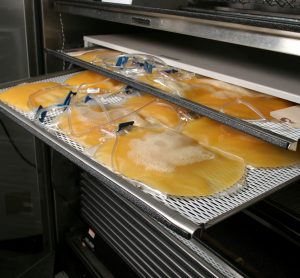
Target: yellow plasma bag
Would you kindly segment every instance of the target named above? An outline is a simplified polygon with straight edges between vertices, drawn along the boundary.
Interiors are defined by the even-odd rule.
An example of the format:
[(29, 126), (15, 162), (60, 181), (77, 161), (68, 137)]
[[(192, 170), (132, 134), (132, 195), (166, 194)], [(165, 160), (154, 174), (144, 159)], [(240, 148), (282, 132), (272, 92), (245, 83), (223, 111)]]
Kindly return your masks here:
[(87, 148), (89, 148), (98, 145), (105, 136), (111, 136), (117, 128), (118, 124), (122, 122), (133, 121), (139, 126), (146, 126), (149, 124), (131, 110), (120, 108), (111, 109), (104, 112), (98, 105), (88, 105), (84, 104), (82, 105), (75, 105), (67, 110), (57, 118), (57, 124), (60, 130), (67, 134), (75, 141)]
[(209, 107), (238, 118), (252, 120), (267, 119), (271, 119), (270, 113), (273, 111), (285, 108), (293, 105), (291, 102), (274, 97), (255, 92), (233, 85), (224, 82), (206, 78), (195, 78), (184, 81), (188, 84), (192, 86), (183, 93), (184, 97), (195, 102)]
[(45, 108), (51, 106), (61, 104), (63, 104), (69, 94), (73, 92), (75, 95), (78, 87), (74, 87), (62, 85), (58, 85), (58, 86), (43, 89), (36, 92), (29, 97), (28, 104), (32, 109), (37, 109), (40, 105)]
[(122, 106), (134, 110), (141, 116), (148, 121), (154, 124), (161, 124), (171, 128), (175, 128), (179, 126), (181, 122), (181, 117), (179, 111), (176, 106), (171, 104), (166, 101), (159, 99), (149, 95), (138, 96), (130, 97), (126, 103)]
[(212, 146), (224, 151), (231, 153), (244, 159), (246, 164), (256, 167), (282, 167), (300, 163), (300, 153), (286, 150), (249, 135), (217, 122), (204, 117), (203, 117), (187, 124), (183, 129), (184, 134), (196, 140), (200, 143), (208, 146)]
[(134, 127), (125, 134), (106, 140), (95, 153), (95, 159), (101, 163), (111, 167), (119, 173), (129, 178), (143, 183), (163, 193), (178, 196), (206, 196), (220, 192), (229, 188), (238, 182), (243, 176), (245, 168), (244, 161), (237, 157), (214, 149), (201, 146), (194, 140), (186, 136), (168, 129), (149, 129)]
[(28, 101), (30, 96), (40, 90), (41, 90), (57, 86), (58, 84), (59, 83), (51, 82), (43, 82), (39, 83), (28, 83), (19, 85), (11, 88), (0, 94), (0, 100), (21, 110), (25, 112), (29, 112), (32, 111), (32, 107), (29, 105)]
[(94, 72), (90, 71), (84, 71), (82, 72), (74, 75), (66, 80), (65, 83), (69, 85), (76, 86), (82, 85), (80, 89), (85, 90), (89, 88), (92, 89), (100, 89), (99, 93), (101, 93), (101, 89), (107, 90), (103, 92), (107, 94), (107, 91), (114, 92), (121, 89), (121, 88), (125, 86), (124, 84), (118, 81), (114, 80), (110, 78)]
[(76, 54), (76, 58), (88, 62), (94, 62), (99, 61), (108, 57), (116, 56), (120, 55), (120, 52), (112, 50), (106, 49), (95, 49), (97, 50), (89, 51), (87, 52), (77, 56)]

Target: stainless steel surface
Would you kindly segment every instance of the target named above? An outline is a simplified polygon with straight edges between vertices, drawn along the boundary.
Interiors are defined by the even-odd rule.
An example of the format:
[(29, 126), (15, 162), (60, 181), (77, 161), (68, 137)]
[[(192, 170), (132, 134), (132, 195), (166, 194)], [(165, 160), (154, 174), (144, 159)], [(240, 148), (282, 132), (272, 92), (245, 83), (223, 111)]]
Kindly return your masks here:
[(105, 20), (115, 22), (144, 27), (159, 30), (194, 36), (241, 45), (278, 52), (300, 56), (300, 37), (299, 33), (251, 26), (238, 24), (193, 18), (182, 17), (174, 15), (170, 15), (159, 13), (152, 13), (122, 9), (97, 7), (99, 8), (89, 8), (88, 5), (72, 4), (72, 2), (62, 1), (57, 1), (55, 5), (56, 10), (62, 12)]
[[(1, 122), (5, 125), (0, 127), (1, 137), (1, 158), (3, 163), (1, 164), (0, 185), (1, 204), (0, 213), (1, 224), (0, 241), (15, 238), (37, 235), (42, 233), (43, 226), (41, 222), (41, 212), (39, 188), (37, 182), (38, 172), (36, 168), (35, 144), (33, 136), (19, 127), (14, 123), (1, 115)], [(34, 9), (35, 5), (34, 1), (2, 0), (0, 6), (0, 83), (27, 78), (31, 75), (37, 74), (39, 69), (38, 64), (36, 40), (36, 26)], [(16, 152), (9, 141), (3, 129), (5, 126), (7, 130), (11, 134), (12, 140), (16, 143), (16, 147), (20, 149), (21, 155)], [(26, 158), (22, 160), (22, 154)]]
[(39, 196), (40, 200), (39, 199), (40, 205), (41, 222), (43, 229), (43, 241), (44, 249), (48, 252), (54, 252), (56, 244), (55, 233), (56, 228), (53, 220), (54, 218), (53, 194), (52, 181), (51, 183), (52, 173), (49, 171), (50, 167), (50, 152), (49, 147), (36, 137), (34, 137), (35, 158), (36, 162), (37, 179)]
[[(86, 155), (82, 153), (82, 148), (76, 148), (78, 145), (62, 133), (49, 134), (41, 125), (38, 125), (33, 122), (34, 113), (24, 113), (2, 103), (0, 103), (0, 111), (8, 116), (28, 130), (34, 135), (67, 157), (85, 170), (101, 180), (104, 180), (109, 183), (114, 190), (118, 191), (121, 195), (130, 200), (138, 206), (142, 207), (153, 217), (171, 228), (180, 234), (185, 236), (188, 238), (198, 231), (199, 226), (181, 215), (173, 209), (168, 208), (164, 205), (143, 192), (121, 177), (113, 173), (103, 166), (93, 160)], [(66, 75), (48, 79), (44, 79), (40, 81), (50, 81), (63, 83), (70, 75)]]
[[(83, 36), (87, 35), (112, 33), (123, 32), (126, 28), (126, 26), (121, 26), (118, 24), (110, 23), (109, 25), (102, 21), (93, 18), (71, 15), (64, 13), (60, 14), (53, 9), (53, 0), (41, 0), (42, 10), (40, 16), (43, 34), (41, 39), (44, 48), (58, 49), (69, 48), (74, 48), (83, 46)], [(62, 70), (64, 66), (63, 62), (59, 59), (45, 55), (45, 72), (47, 73), (56, 72)]]
[(1, 51), (0, 60), (0, 83), (13, 80), (29, 77), (29, 62), (26, 33), (25, 0), (3, 0), (0, 4), (0, 53)]
[[(249, 167), (245, 177), (245, 183), (241, 188), (236, 191), (209, 197), (197, 198), (190, 198), (166, 197), (156, 194), (146, 194), (140, 189), (134, 186), (125, 179), (113, 173), (105, 167), (93, 160), (83, 153), (83, 148), (65, 135), (58, 132), (51, 134), (47, 131), (47, 125), (45, 128), (32, 122), (32, 118), (33, 114), (28, 114), (20, 113), (13, 108), (1, 104), (0, 108), (14, 119), (21, 123), (34, 134), (39, 137), (52, 147), (65, 155), (81, 167), (98, 178), (107, 181), (113, 189), (121, 194), (126, 193), (125, 198), (129, 199), (139, 205), (153, 217), (175, 230), (179, 233), (183, 232), (187, 235), (192, 235), (199, 232), (200, 226), (208, 227), (243, 209), (257, 201), (267, 196), (286, 185), (300, 178), (300, 165), (282, 168), (264, 169), (260, 169)], [(63, 82), (70, 75), (66, 75), (46, 80), (50, 81)]]
[[(0, 154), (1, 158), (0, 177), (0, 241), (8, 240), (38, 235), (43, 233), (43, 227), (41, 221), (41, 212), (39, 188), (37, 180), (36, 157), (34, 147), (34, 136), (3, 115), (0, 115)], [(4, 130), (5, 127), (15, 147), (16, 146), (20, 153), (16, 151)]]
[(108, 68), (94, 65), (94, 64), (79, 59), (68, 54), (71, 50), (66, 50), (65, 52), (46, 49), (47, 52), (55, 56), (86, 69), (97, 72), (110, 78), (120, 81), (142, 92), (145, 92), (173, 103), (194, 112), (227, 125), (263, 140), (267, 142), (286, 149), (293, 149), (298, 146), (296, 140), (274, 132), (272, 129), (265, 129), (259, 126), (244, 120), (231, 116), (209, 107), (192, 101), (174, 94), (169, 93), (128, 76), (121, 72), (113, 71)]
[(0, 5), (0, 50), (2, 54), (0, 57), (0, 83), (8, 81), (17, 80), (31, 76), (35, 76), (41, 73), (43, 69), (42, 54), (40, 39), (40, 27), (39, 23), (40, 7), (39, 1), (28, 1), (24, 0), (18, 1), (14, 0), (10, 1), (3, 0)]

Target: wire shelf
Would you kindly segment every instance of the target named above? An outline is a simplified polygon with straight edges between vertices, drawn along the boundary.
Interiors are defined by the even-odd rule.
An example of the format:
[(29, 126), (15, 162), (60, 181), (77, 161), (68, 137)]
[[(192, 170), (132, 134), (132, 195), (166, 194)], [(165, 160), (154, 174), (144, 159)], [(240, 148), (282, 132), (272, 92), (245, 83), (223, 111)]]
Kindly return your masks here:
[[(216, 223), (270, 194), (274, 191), (295, 180), (300, 177), (300, 165), (290, 166), (290, 167), (266, 169), (261, 169), (250, 167), (247, 168), (247, 172), (245, 178), (245, 185), (240, 189), (235, 192), (226, 194), (207, 197), (196, 198), (176, 197), (168, 196), (167, 198), (159, 194), (148, 194), (153, 198), (168, 207), (176, 211), (180, 214), (194, 223), (208, 227)], [(82, 156), (86, 156), (84, 149), (81, 145), (75, 142), (65, 134), (61, 132), (55, 131), (53, 134), (58, 138), (66, 143), (71, 147), (82, 153)], [(43, 80), (39, 81), (53, 81), (61, 83), (74, 74), (71, 74)], [(13, 107), (12, 108), (31, 121), (34, 121), (34, 113), (25, 113)], [(49, 121), (45, 120), (43, 127), (47, 130), (49, 122), (56, 114), (51, 114), (47, 115)], [(118, 100), (115, 96), (113, 102)], [(0, 93), (6, 90), (0, 90)], [(132, 183), (134, 187), (135, 182)], [(60, 113), (61, 111), (56, 112)]]

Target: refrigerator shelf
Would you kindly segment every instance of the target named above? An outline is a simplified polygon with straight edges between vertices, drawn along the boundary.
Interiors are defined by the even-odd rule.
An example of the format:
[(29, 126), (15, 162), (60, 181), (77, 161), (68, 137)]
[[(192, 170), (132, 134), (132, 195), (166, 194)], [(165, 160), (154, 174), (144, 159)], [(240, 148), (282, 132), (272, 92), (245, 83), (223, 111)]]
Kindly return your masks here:
[(283, 148), (296, 151), (298, 147), (298, 142), (300, 138), (300, 129), (284, 127), (284, 133), (279, 130), (276, 123), (268, 122), (262, 126), (260, 122), (255, 123), (243, 120), (242, 120), (220, 112), (216, 110), (181, 97), (167, 93), (154, 87), (131, 78), (119, 73), (117, 73), (103, 67), (97, 66), (91, 63), (83, 61), (75, 57), (68, 55), (69, 52), (73, 52), (74, 50), (57, 51), (48, 49), (46, 49), (46, 52), (70, 63), (89, 70), (94, 71), (119, 81), (124, 83), (136, 89), (153, 95), (185, 108), (189, 110), (237, 129), (263, 140)]
[[(89, 157), (83, 152), (83, 148), (64, 134), (57, 132), (53, 133), (47, 132), (47, 126), (44, 127), (34, 121), (32, 113), (23, 113), (0, 102), (0, 111), (9, 117), (46, 143), (51, 147), (61, 153), (100, 181), (106, 184), (114, 191), (141, 209), (150, 216), (183, 237), (189, 239), (201, 232), (201, 230), (215, 224), (229, 216), (243, 209), (288, 184), (300, 178), (300, 165), (291, 167), (270, 169), (259, 169), (249, 168), (246, 177), (246, 185), (240, 190), (229, 195), (197, 198), (182, 198), (174, 197), (162, 198), (161, 195), (148, 194), (136, 187), (126, 179), (114, 173)], [(52, 81), (63, 83), (71, 74), (65, 73), (50, 78), (46, 76), (36, 79), (27, 80), (27, 82)]]

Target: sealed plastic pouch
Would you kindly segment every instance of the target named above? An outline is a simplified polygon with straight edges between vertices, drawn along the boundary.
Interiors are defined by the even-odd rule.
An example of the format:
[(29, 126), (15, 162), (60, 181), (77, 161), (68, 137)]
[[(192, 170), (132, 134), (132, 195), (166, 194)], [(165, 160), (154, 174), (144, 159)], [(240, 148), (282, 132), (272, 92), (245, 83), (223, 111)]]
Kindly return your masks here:
[(244, 174), (245, 168), (244, 161), (238, 157), (212, 148), (201, 146), (194, 140), (184, 135), (169, 129), (159, 128), (145, 128), (133, 127), (128, 131), (123, 133), (114, 138), (109, 139), (102, 143), (94, 154), (94, 158), (101, 163), (111, 168), (118, 173), (128, 178), (146, 185), (167, 195), (192, 197), (195, 196), (205, 196), (212, 195), (225, 190), (231, 187), (240, 181)]
[(94, 98), (87, 102), (75, 103), (68, 107), (67, 110), (56, 119), (56, 125), (60, 130), (85, 147), (90, 147), (99, 144), (102, 136), (113, 133), (118, 123), (129, 120), (134, 121), (137, 125), (146, 126), (148, 123), (130, 109), (126, 109), (116, 106), (103, 103), (99, 98)]
[(205, 145), (214, 147), (227, 152), (231, 153), (244, 159), (246, 164), (255, 167), (284, 167), (300, 163), (300, 156), (299, 152), (289, 151), (249, 135), (235, 129), (212, 120), (205, 117), (189, 122), (183, 129), (184, 134), (196, 140), (200, 143)]
[(169, 68), (164, 61), (154, 56), (145, 54), (124, 54), (116, 57), (112, 57), (104, 59), (103, 60), (105, 67), (111, 70), (133, 78), (137, 78), (137, 77), (146, 73), (151, 73), (157, 71), (163, 70)]
[(290, 102), (277, 98), (256, 92), (246, 89), (224, 82), (207, 78), (199, 77), (184, 81), (191, 86), (189, 89), (185, 90), (183, 96), (186, 98), (224, 113), (232, 116), (246, 120), (271, 120), (270, 112), (275, 110), (284, 108), (293, 105)]
[(143, 95), (139, 96), (135, 96), (130, 98), (124, 103), (123, 107), (126, 107), (136, 111), (136, 113), (143, 117), (146, 120), (151, 123), (173, 129), (180, 130), (183, 124), (192, 118), (190, 114), (186, 111), (178, 106), (175, 105), (161, 99), (159, 99), (149, 95)]
[(165, 71), (156, 71), (150, 74), (145, 74), (138, 77), (138, 80), (152, 86), (165, 92), (173, 94), (179, 96), (184, 96), (184, 91), (189, 89), (190, 87), (189, 85), (176, 78), (177, 77), (173, 74)]
[(89, 71), (84, 71), (74, 75), (66, 80), (65, 83), (66, 84), (74, 86), (80, 86), (82, 91), (83, 90), (87, 90), (87, 93), (96, 93), (103, 94), (112, 93), (120, 90), (126, 86), (126, 85), (120, 82), (95, 72)]
[(120, 52), (113, 50), (101, 48), (92, 50), (84, 51), (80, 51), (68, 53), (68, 55), (72, 56), (84, 61), (88, 62), (92, 62), (96, 60), (96, 59), (100, 60), (101, 56), (103, 58), (108, 57), (112, 55), (119, 55), (120, 53)]
[(45, 88), (38, 91), (31, 95), (28, 100), (28, 105), (32, 110), (36, 110), (37, 109), (41, 106), (45, 108), (46, 107), (57, 105), (68, 105), (70, 102), (72, 97), (77, 94), (78, 87), (71, 86), (65, 85), (56, 85), (58, 86), (47, 88)]
[(29, 102), (29, 98), (37, 92), (41, 90), (45, 90), (57, 87), (59, 83), (53, 82), (41, 82), (37, 83), (27, 83), (18, 85), (8, 89), (2, 93), (0, 95), (0, 100), (7, 104), (19, 109), (25, 112), (30, 112), (35, 109), (35, 108), (30, 105)]

